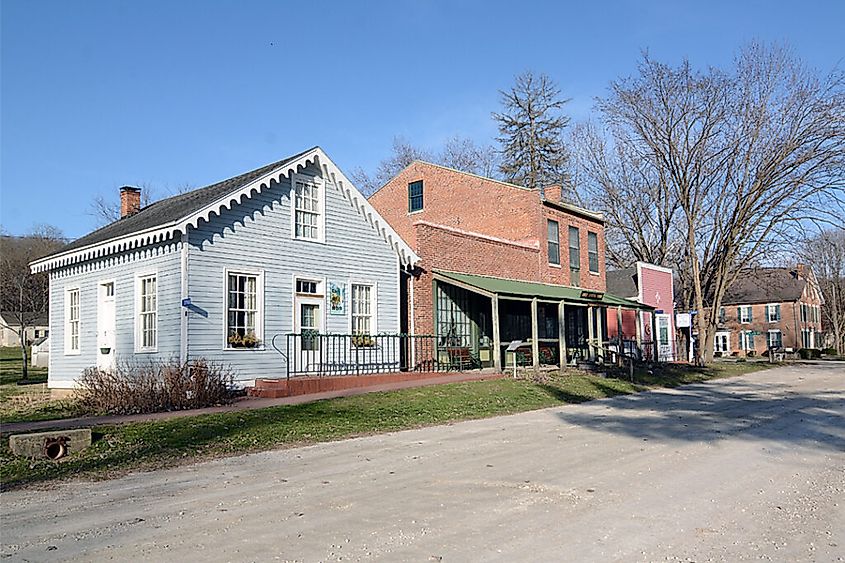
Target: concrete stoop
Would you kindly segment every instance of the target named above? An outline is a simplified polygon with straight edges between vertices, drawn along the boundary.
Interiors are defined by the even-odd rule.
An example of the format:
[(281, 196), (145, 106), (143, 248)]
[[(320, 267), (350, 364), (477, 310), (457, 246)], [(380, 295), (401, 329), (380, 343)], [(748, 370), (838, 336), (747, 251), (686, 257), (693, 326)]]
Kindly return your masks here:
[(462, 372), (414, 372), (412, 373), (397, 373), (337, 376), (297, 377), (289, 379), (256, 379), (254, 387), (247, 388), (247, 396), (261, 398), (278, 398), (337, 391), (347, 389), (372, 387), (390, 384), (442, 378), (452, 378)]

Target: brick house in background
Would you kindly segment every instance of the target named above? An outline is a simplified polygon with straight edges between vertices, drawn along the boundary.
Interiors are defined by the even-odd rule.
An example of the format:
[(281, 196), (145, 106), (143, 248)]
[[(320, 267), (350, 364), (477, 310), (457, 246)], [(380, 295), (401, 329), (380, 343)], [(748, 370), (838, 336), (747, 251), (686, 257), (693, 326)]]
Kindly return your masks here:
[(799, 265), (795, 268), (764, 268), (751, 270), (744, 274), (728, 289), (719, 314), (720, 319), (715, 339), (714, 352), (721, 356), (750, 356), (763, 354), (769, 347), (792, 349), (817, 348), (822, 346), (821, 306), (823, 301), (815, 276), (809, 266)]
[(539, 189), (523, 187), (416, 160), (371, 196), (368, 201), (422, 259), (405, 283), (409, 313), (407, 331), (416, 334), (436, 334), (440, 348), (466, 349), (484, 365), (500, 367), (507, 358), (502, 349), (513, 340), (529, 341), (527, 354), (535, 364), (569, 362), (590, 354), (588, 343), (606, 339), (605, 307), (639, 307), (638, 303), (617, 299), (606, 293), (604, 222), (601, 215), (561, 201), (559, 186), (545, 187), (543, 198)]
[[(685, 354), (678, 354), (675, 329), (673, 270), (644, 262), (637, 262), (635, 267), (610, 271), (606, 275), (608, 293), (649, 305), (655, 308), (654, 321), (656, 328), (658, 358), (662, 361), (686, 358)], [(642, 332), (641, 338), (647, 341), (653, 341), (651, 312), (645, 311), (624, 310), (619, 316), (615, 310), (607, 310), (608, 333), (611, 338), (619, 333), (618, 317), (621, 317), (621, 334), (623, 339), (630, 340), (636, 339), (638, 322)]]

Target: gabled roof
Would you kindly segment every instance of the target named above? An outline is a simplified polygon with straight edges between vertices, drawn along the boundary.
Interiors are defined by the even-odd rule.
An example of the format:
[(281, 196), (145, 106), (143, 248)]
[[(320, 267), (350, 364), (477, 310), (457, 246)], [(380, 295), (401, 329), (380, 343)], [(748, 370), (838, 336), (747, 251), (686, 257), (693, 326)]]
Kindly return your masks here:
[(461, 285), (480, 290), (481, 294), (530, 298), (547, 299), (572, 303), (607, 306), (614, 307), (619, 306), (636, 309), (653, 310), (653, 307), (610, 294), (584, 288), (525, 281), (445, 271), (434, 270), (435, 277), (447, 282), (456, 282)]
[(191, 227), (196, 227), (201, 220), (208, 221), (212, 215), (217, 215), (268, 188), (311, 164), (318, 166), (323, 177), (333, 183), (367, 221), (398, 254), (403, 264), (413, 264), (420, 259), (367, 201), (319, 146), (306, 151), (211, 185), (153, 203), (134, 214), (114, 222), (74, 241), (60, 251), (31, 263), (32, 272), (40, 272), (171, 239)]
[(639, 297), (639, 291), (636, 279), (637, 275), (637, 268), (627, 268), (618, 270), (610, 270), (606, 271), (606, 283), (608, 292), (626, 298), (633, 299)]
[(792, 302), (798, 301), (801, 297), (807, 282), (803, 277), (799, 276), (796, 270), (792, 268), (759, 268), (741, 273), (737, 279), (728, 289), (722, 301), (722, 305), (764, 304), (769, 303)]

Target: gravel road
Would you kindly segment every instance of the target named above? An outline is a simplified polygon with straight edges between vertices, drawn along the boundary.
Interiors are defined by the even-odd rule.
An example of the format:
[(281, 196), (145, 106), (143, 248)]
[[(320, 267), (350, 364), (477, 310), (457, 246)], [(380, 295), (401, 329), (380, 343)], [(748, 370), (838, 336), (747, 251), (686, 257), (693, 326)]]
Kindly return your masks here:
[(389, 561), (546, 560), (603, 561), (845, 561), (845, 364), (820, 364), (779, 368), (738, 378), (508, 416), (226, 459), (102, 482), (72, 482), (47, 490), (14, 491), (2, 494), (2, 556), (10, 561), (95, 560), (210, 561), (339, 561), (380, 559)]

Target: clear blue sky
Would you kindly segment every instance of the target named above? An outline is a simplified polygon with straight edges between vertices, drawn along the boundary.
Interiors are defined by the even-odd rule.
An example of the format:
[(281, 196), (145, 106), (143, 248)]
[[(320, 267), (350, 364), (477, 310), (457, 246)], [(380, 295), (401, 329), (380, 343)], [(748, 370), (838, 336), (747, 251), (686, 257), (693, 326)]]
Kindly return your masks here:
[(54, 224), (74, 239), (95, 228), (96, 220), (89, 214), (92, 197), (114, 193), (123, 184), (149, 184), (161, 195), (182, 185), (202, 186), (320, 144), (343, 169), (373, 169), (389, 152), (394, 134), (423, 147), (436, 148), (455, 133), (488, 143), (496, 132), (489, 113), (498, 109), (498, 90), (509, 87), (515, 74), (529, 68), (551, 75), (569, 98), (568, 112), (576, 120), (589, 118), (594, 98), (604, 93), (610, 80), (633, 73), (642, 48), (660, 60), (676, 62), (686, 55), (696, 67), (728, 65), (739, 46), (752, 39), (788, 42), (808, 64), (824, 72), (845, 63), (845, 1), (797, 2), (632, 1), (614, 2), (385, 1), (284, 2), (232, 1), (55, 1), (3, 0), (0, 6), (0, 111), (0, 223), (7, 232), (20, 235), (38, 224)]

